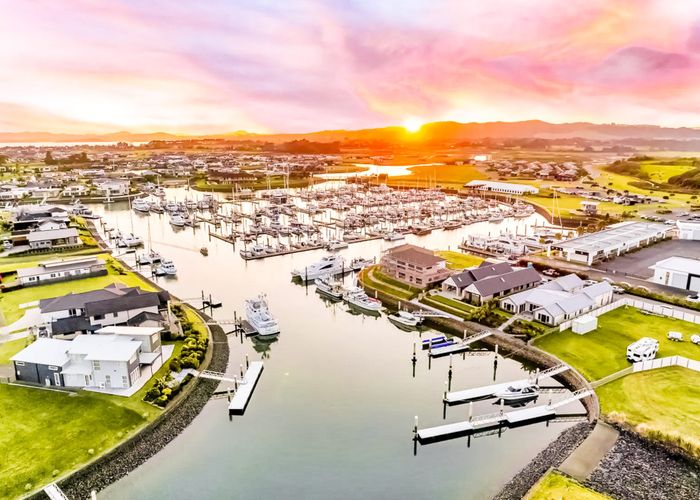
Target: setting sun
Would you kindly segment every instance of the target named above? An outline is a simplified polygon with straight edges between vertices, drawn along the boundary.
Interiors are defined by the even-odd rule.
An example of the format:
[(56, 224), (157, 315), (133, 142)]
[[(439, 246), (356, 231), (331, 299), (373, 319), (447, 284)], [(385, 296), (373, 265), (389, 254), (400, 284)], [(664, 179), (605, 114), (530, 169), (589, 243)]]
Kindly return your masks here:
[(414, 133), (419, 131), (423, 125), (422, 121), (415, 117), (412, 117), (405, 119), (403, 123), (403, 127), (409, 132)]

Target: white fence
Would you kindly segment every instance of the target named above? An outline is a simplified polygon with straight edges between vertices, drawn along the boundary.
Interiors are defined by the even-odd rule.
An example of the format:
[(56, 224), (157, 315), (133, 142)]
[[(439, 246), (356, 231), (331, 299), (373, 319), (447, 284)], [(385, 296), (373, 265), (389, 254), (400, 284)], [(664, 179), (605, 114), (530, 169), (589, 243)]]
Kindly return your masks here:
[[(626, 297), (612, 303), (586, 313), (586, 315), (597, 317), (623, 306), (630, 306), (640, 310), (667, 317), (673, 318), (700, 325), (700, 313), (694, 313), (686, 310), (682, 310), (665, 304), (650, 302)], [(573, 319), (559, 325), (559, 330), (564, 331), (570, 328), (573, 322)]]
[(672, 356), (634, 363), (633, 368), (633, 372), (638, 372), (674, 366), (679, 366), (700, 372), (700, 362), (695, 360), (675, 355), (677, 356)]

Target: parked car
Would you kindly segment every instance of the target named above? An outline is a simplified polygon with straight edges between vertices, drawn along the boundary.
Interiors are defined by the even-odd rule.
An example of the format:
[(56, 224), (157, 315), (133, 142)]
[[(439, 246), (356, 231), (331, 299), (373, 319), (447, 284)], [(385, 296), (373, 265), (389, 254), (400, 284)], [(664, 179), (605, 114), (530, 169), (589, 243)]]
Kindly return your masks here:
[(614, 293), (617, 294), (621, 294), (625, 293), (625, 289), (622, 287), (617, 285), (613, 285), (612, 288)]

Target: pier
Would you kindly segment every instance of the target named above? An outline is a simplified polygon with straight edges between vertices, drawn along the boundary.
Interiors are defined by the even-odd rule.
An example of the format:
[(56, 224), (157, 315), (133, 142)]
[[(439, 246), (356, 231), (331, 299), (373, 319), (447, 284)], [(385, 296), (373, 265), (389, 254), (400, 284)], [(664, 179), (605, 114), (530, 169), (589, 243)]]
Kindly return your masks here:
[(251, 362), (243, 377), (241, 386), (240, 384), (229, 404), (229, 415), (241, 415), (244, 413), (250, 399), (263, 369), (263, 361), (255, 361)]
[(464, 339), (463, 341), (447, 345), (441, 344), (436, 348), (429, 347), (429, 357), (439, 357), (461, 352), (468, 350), (471, 344), (493, 334), (491, 330), (486, 330)]
[[(458, 391), (448, 392), (443, 401), (449, 405), (461, 403), (492, 396), (498, 392), (506, 389), (511, 386), (515, 386), (525, 384), (532, 382), (531, 377), (517, 380), (469, 389)], [(562, 364), (540, 372), (535, 377), (535, 381), (553, 377), (569, 369), (568, 365)]]
[(505, 412), (503, 411), (474, 417), (469, 420), (422, 429), (414, 429), (415, 438), (421, 442), (439, 441), (469, 434), (474, 431), (502, 425), (509, 425), (513, 426), (555, 417), (557, 413), (557, 409), (593, 394), (593, 390), (586, 388), (575, 392), (567, 398), (558, 402)]

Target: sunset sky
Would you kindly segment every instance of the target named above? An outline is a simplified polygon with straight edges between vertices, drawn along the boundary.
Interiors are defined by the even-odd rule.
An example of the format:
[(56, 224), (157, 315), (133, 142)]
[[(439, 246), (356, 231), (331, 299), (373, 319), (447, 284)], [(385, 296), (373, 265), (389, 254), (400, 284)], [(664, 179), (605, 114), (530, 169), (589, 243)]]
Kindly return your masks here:
[(268, 132), (370, 127), (441, 120), (476, 121), (539, 119), (556, 122), (581, 121), (700, 126), (700, 6), (696, 0), (453, 0), (305, 0), (293, 1), (265, 0), (130, 1), (110, 0), (0, 0), (0, 131), (107, 132), (122, 130), (206, 133), (240, 130)]

